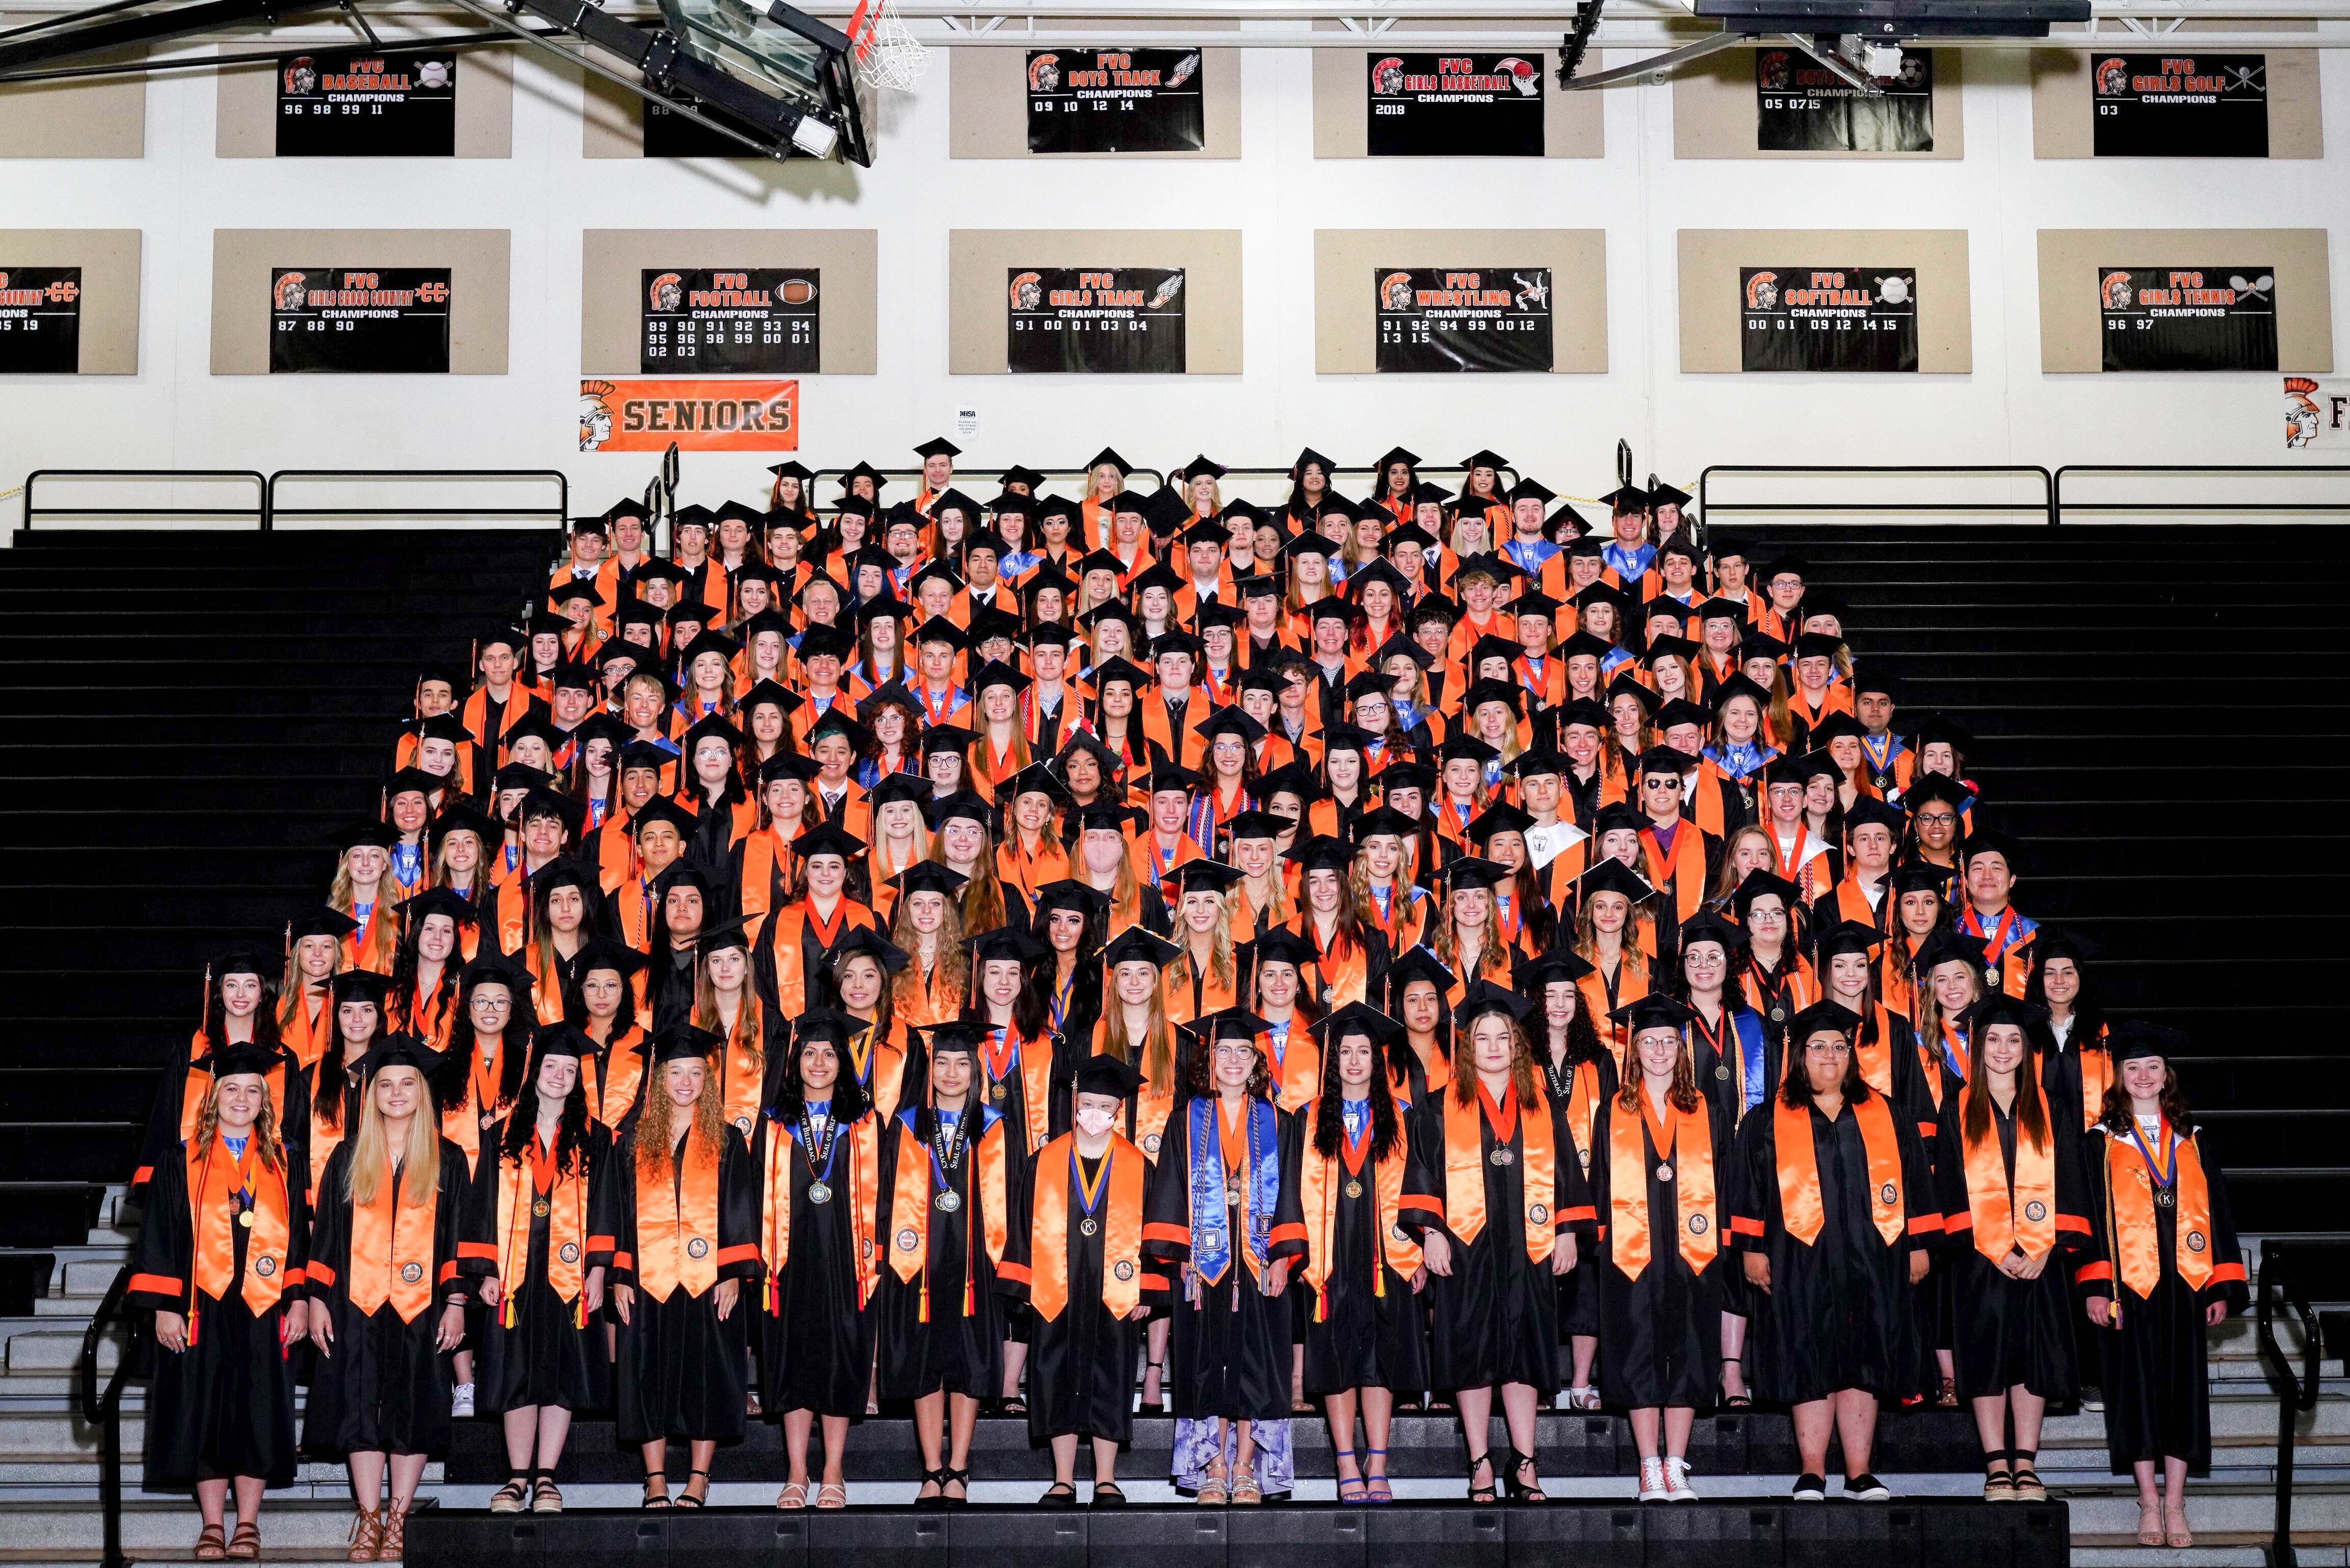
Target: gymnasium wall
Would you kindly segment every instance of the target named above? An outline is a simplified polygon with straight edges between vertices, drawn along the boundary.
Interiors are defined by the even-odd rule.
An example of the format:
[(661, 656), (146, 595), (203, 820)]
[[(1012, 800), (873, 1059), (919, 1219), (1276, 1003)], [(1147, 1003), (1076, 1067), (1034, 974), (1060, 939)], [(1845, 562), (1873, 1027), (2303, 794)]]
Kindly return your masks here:
[[(8, 231), (136, 231), (140, 284), (134, 361), (110, 347), (107, 374), (0, 378), (0, 490), (34, 467), (534, 466), (568, 470), (581, 507), (642, 486), (657, 458), (577, 451), (585, 278), (610, 270), (582, 238), (588, 231), (821, 230), (861, 258), (843, 235), (872, 230), (873, 350), (841, 358), (873, 373), (811, 375), (801, 383), (803, 462), (910, 463), (907, 447), (974, 415), (964, 468), (1074, 461), (1107, 441), (1158, 467), (1202, 451), (1230, 462), (1281, 462), (1307, 442), (1357, 463), (1397, 440), (1441, 461), (1489, 444), (1567, 493), (1604, 489), (1617, 437), (1630, 438), (1640, 467), (1685, 483), (1709, 462), (2285, 462), (2276, 376), (2054, 372), (2081, 358), (2043, 342), (2043, 321), (2077, 322), (2081, 304), (2044, 299), (2043, 259), (2080, 254), (2079, 229), (2299, 230), (2294, 276), (2341, 287), (2350, 228), (2350, 54), (2310, 50), (2318, 99), (2269, 161), (2151, 161), (2035, 155), (2033, 56), (2023, 51), (1970, 51), (1952, 88), (1964, 156), (1888, 160), (1675, 156), (1721, 147), (1703, 87), (1611, 89), (1564, 156), (1521, 160), (1318, 158), (1315, 53), (1240, 50), (1236, 120), (1211, 140), (1237, 156), (1125, 160), (983, 156), (996, 142), (951, 92), (1005, 75), (938, 58), (916, 95), (885, 101), (874, 118), (876, 167), (631, 157), (626, 123), (583, 130), (581, 82), (529, 57), (512, 66), (510, 157), (482, 130), (459, 159), (332, 161), (221, 155), (247, 146), (245, 86), (196, 74), (154, 80), (144, 93), (143, 158), (0, 156), (0, 221)], [(448, 377), (228, 375), (216, 342), (214, 266), (241, 249), (214, 233), (288, 229), (505, 231), (504, 352)], [(951, 373), (950, 266), (962, 233), (1035, 231), (1039, 256), (1081, 255), (1074, 229), (1236, 232), (1239, 326), (1222, 373), (1119, 378)], [(1579, 275), (1604, 276), (1602, 352), (1580, 354), (1571, 373), (1513, 377), (1320, 374), (1317, 366), (1362, 363), (1317, 337), (1316, 258), (1374, 230), (1599, 232)], [(1682, 333), (1720, 314), (1684, 306), (1680, 269), (1720, 274), (1721, 233), (1799, 229), (1851, 234), (1927, 229), (1941, 275), (1964, 279), (1964, 308), (1932, 329), (1963, 347), (1906, 376), (1740, 374)], [(689, 497), (751, 492), (770, 455), (688, 453)], [(2282, 370), (2332, 369), (2331, 309), (2295, 318)], [(612, 336), (590, 321), (589, 359)]]

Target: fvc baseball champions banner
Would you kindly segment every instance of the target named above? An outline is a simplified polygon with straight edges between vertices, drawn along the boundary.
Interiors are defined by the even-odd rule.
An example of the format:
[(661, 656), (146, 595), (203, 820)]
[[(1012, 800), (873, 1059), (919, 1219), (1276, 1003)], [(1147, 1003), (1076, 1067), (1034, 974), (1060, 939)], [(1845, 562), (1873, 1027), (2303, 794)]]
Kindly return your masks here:
[(580, 383), (579, 447), (582, 452), (658, 452), (674, 444), (685, 451), (789, 452), (798, 449), (797, 381), (736, 379), (646, 379), (621, 380), (585, 379)]
[(454, 156), (455, 56), (400, 55), (388, 57), (343, 52), (279, 57), (277, 63), (277, 113), (275, 153), (278, 156)]

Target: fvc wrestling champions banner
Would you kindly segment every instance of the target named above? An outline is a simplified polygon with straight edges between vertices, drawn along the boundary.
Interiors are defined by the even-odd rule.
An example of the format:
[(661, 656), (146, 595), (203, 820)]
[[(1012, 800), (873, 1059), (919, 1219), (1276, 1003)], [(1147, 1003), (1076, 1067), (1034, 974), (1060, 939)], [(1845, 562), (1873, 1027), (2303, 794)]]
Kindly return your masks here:
[(1378, 327), (1375, 366), (1377, 371), (1550, 371), (1553, 368), (1552, 274), (1543, 267), (1493, 268), (1374, 268)]

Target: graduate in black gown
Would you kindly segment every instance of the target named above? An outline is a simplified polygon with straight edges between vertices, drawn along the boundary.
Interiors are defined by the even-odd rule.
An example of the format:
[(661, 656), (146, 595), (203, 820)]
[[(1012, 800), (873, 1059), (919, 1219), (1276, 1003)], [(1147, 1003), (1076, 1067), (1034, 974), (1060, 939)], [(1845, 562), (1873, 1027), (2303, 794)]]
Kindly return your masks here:
[[(1729, 1145), (1744, 1118), (1759, 1107), (1768, 1114), (1783, 1075), (1777, 1043), (1760, 1012), (1749, 1006), (1735, 977), (1743, 966), (1743, 934), (1708, 909), (1682, 923), (1677, 964), (1682, 985), (1679, 994), (1691, 1014), (1685, 1027), (1699, 1089), (1716, 1104), (1722, 1131), (1722, 1159), (1731, 1158)], [(1753, 1401), (1744, 1377), (1744, 1340), (1751, 1303), (1742, 1268), (1734, 1259), (1715, 1272), (1721, 1313), (1721, 1353), (1722, 1405), (1732, 1409), (1750, 1408)]]
[(711, 1058), (724, 1044), (707, 1031), (679, 1023), (657, 1035), (650, 1083), (632, 1136), (612, 1158), (592, 1236), (611, 1251), (591, 1251), (588, 1261), (608, 1266), (608, 1291), (619, 1323), (615, 1354), (616, 1442), (642, 1453), (646, 1508), (667, 1508), (666, 1448), (672, 1438), (690, 1441), (691, 1470), (674, 1507), (703, 1507), (717, 1443), (743, 1436), (747, 1392), (745, 1280), (755, 1289), (762, 1269), (757, 1227), (757, 1189), (742, 1137), (725, 1122), (718, 1072)]
[(1825, 1458), (1832, 1430), (1843, 1445), (1846, 1497), (1877, 1501), (1891, 1495), (1868, 1468), (1879, 1401), (1918, 1395), (1928, 1385), (1929, 1353), (1915, 1298), (1942, 1228), (1929, 1163), (1916, 1131), (1861, 1077), (1852, 1044), (1861, 1021), (1838, 1004), (1818, 1002), (1790, 1020), (1784, 1078), (1773, 1105), (1751, 1113), (1741, 1126), (1729, 1189), (1731, 1243), (1740, 1250), (1753, 1310), (1746, 1351), (1756, 1397), (1791, 1405), (1803, 1469), (1793, 1495), (1800, 1501), (1824, 1499)]
[(879, 1350), (879, 1389), (882, 1398), (912, 1399), (924, 1476), (915, 1507), (931, 1509), (967, 1504), (969, 1452), (980, 1405), (1000, 1386), (1004, 1340), (1003, 1304), (995, 1282), (1007, 1236), (1010, 1171), (1022, 1160), (1012, 1141), (1014, 1124), (979, 1093), (981, 1028), (958, 1021), (933, 1029), (929, 1044), (929, 1093), (921, 1104), (903, 1106), (882, 1131), (877, 1235), (889, 1239), (886, 1262), (871, 1308)]
[[(446, 1355), (463, 1340), (468, 1287), (458, 1272), (468, 1173), (463, 1151), (442, 1136), (428, 1077), (442, 1067), (441, 1056), (410, 1034), (384, 1038), (362, 1062), (359, 1124), (329, 1157), (313, 1199), (314, 1225), (303, 1286), (310, 1300), (307, 1326), (317, 1350), (305, 1416), (305, 1450), (313, 1458), (347, 1459), (357, 1504), (351, 1550), (354, 1561), (395, 1560), (403, 1552), (406, 1516), (429, 1459), (445, 1451), (450, 1428), (451, 1374)], [(378, 1507), (389, 1456), (390, 1506)]]
[[(1617, 1075), (1613, 1054), (1602, 1042), (1578, 982), (1594, 966), (1563, 947), (1534, 961), (1518, 962), (1512, 974), (1519, 992), (1536, 1004), (1528, 1023), (1544, 1094), (1560, 1107), (1579, 1168), (1588, 1179), (1592, 1168), (1594, 1121), (1599, 1103), (1617, 1090)], [(1599, 1342), (1597, 1291), (1590, 1270), (1579, 1269), (1557, 1277), (1560, 1329), (1571, 1352), (1571, 1366), (1558, 1401), (1561, 1408), (1596, 1411), (1602, 1406), (1594, 1374)]]
[(2207, 1331), (2248, 1305), (2248, 1281), (2220, 1165), (2196, 1127), (2168, 1058), (2185, 1049), (2186, 1036), (2174, 1030), (2130, 1020), (2113, 1028), (2116, 1082), (2087, 1156), (2095, 1259), (2079, 1272), (2102, 1351), (2106, 1426), (2112, 1473), (2133, 1473), (2139, 1490), (2139, 1542), (2181, 1548), (2192, 1545), (2183, 1499), (2187, 1477), (2208, 1474), (2210, 1456)]
[[(2033, 1041), (2045, 1018), (2043, 1009), (1995, 993), (1970, 1007), (1966, 1019), (1973, 1047), (1973, 1076), (1943, 1104), (1935, 1165), (1947, 1241), (1941, 1253), (1953, 1303), (1954, 1372), (1960, 1397), (1970, 1401), (1986, 1458), (1986, 1501), (2046, 1501), (2034, 1462), (2047, 1402), (2071, 1402), (2079, 1391), (2071, 1314), (2070, 1259), (2091, 1242), (2079, 1137), (2045, 1094)], [(2006, 1446), (2010, 1407), (2013, 1410), (2013, 1447)]]
[(462, 1273), (478, 1277), (474, 1291), (483, 1302), (476, 1359), (478, 1407), (501, 1417), (511, 1477), (490, 1499), (492, 1512), (560, 1511), (563, 1500), (553, 1480), (575, 1411), (603, 1407), (609, 1401), (609, 1368), (600, 1316), (609, 1251), (594, 1246), (598, 1187), (610, 1179), (610, 1134), (590, 1113), (582, 1065), (594, 1058), (595, 1044), (576, 1026), (554, 1023), (535, 1031), (531, 1067), (515, 1107), (486, 1139), (484, 1161), (472, 1186)]
[(1047, 1507), (1075, 1507), (1077, 1496), (1074, 1477), (1079, 1438), (1089, 1439), (1094, 1469), (1093, 1506), (1121, 1506), (1126, 1500), (1114, 1480), (1118, 1447), (1131, 1439), (1134, 1364), (1150, 1300), (1167, 1296), (1167, 1275), (1147, 1264), (1141, 1253), (1149, 1162), (1140, 1149), (1114, 1131), (1121, 1109), (1141, 1086), (1139, 1071), (1120, 1058), (1095, 1054), (1079, 1065), (1074, 1088), (1072, 1129), (1040, 1150), (1029, 1181), (1017, 1187), (999, 1288), (1033, 1308), (1028, 1369), (1028, 1420), (1031, 1438), (1050, 1441), (1056, 1479), (1041, 1501)]
[(865, 1412), (875, 1372), (874, 1316), (868, 1309), (881, 1263), (876, 1230), (881, 1129), (847, 1061), (853, 1020), (826, 1008), (804, 1012), (754, 1135), (752, 1152), (758, 1189), (758, 1241), (769, 1273), (759, 1318), (763, 1408), (785, 1427), (788, 1472), (777, 1506), (794, 1510), (808, 1506), (807, 1448), (812, 1429), (821, 1417), (826, 1452), (816, 1507), (846, 1507), (847, 1490), (842, 1464), (850, 1419)]
[[(308, 1240), (304, 1179), (280, 1143), (266, 1081), (277, 1054), (250, 1044), (211, 1053), (203, 1061), (209, 1085), (192, 1138), (153, 1167), (125, 1299), (130, 1310), (152, 1312), (158, 1356), (146, 1418), (145, 1480), (151, 1489), (193, 1487), (203, 1521), (194, 1553), (201, 1560), (259, 1555), (258, 1513), (265, 1486), (291, 1484), (297, 1469), (292, 1374), (282, 1348), (306, 1333), (307, 1303), (299, 1294)], [(224, 1508), (233, 1480), (238, 1521), (234, 1543), (224, 1541)]]
[(1696, 1407), (1713, 1403), (1719, 1384), (1722, 1278), (1736, 1263), (1721, 1257), (1725, 1213), (1722, 1188), (1733, 1162), (1731, 1122), (1722, 1105), (1701, 1095), (1687, 1033), (1693, 1011), (1669, 997), (1652, 995), (1627, 1004), (1615, 1014), (1629, 1036), (1626, 1083), (1600, 1106), (1593, 1134), (1591, 1191), (1600, 1231), (1592, 1272), (1600, 1321), (1600, 1388), (1607, 1403), (1627, 1409), (1642, 1466), (1638, 1497), (1643, 1501), (1695, 1501), (1686, 1456)]
[[(1595, 1220), (1587, 1184), (1565, 1130), (1563, 1107), (1544, 1092), (1523, 1025), (1532, 1006), (1509, 990), (1477, 980), (1456, 1006), (1452, 1082), (1415, 1111), (1444, 1209), (1423, 1227), (1422, 1246), (1431, 1280), (1431, 1379), (1437, 1389), (1452, 1391), (1466, 1437), (1471, 1501), (1494, 1501), (1497, 1480), (1513, 1501), (1542, 1501), (1535, 1439), (1535, 1409), (1556, 1391), (1559, 1330), (1555, 1279), (1576, 1266), (1578, 1232), (1588, 1232)], [(1511, 1449), (1508, 1463), (1495, 1467), (1488, 1453), (1494, 1386), (1500, 1385)]]
[[(1428, 1278), (1408, 1214), (1431, 1219), (1440, 1209), (1421, 1151), (1414, 1147), (1409, 1105), (1395, 1095), (1387, 1078), (1390, 1054), (1405, 1051), (1401, 1026), (1366, 1004), (1355, 1002), (1311, 1026), (1322, 1047), (1320, 1096), (1301, 1116), (1298, 1171), (1299, 1206), (1308, 1245), (1302, 1275), (1311, 1301), (1303, 1334), (1305, 1391), (1323, 1402), (1332, 1433), (1340, 1501), (1391, 1502), (1385, 1459), (1396, 1397), (1426, 1389), (1429, 1367), (1425, 1316), (1419, 1298)], [(1368, 1447), (1359, 1462), (1354, 1444), (1357, 1410)]]
[(1197, 1496), (1202, 1504), (1261, 1501), (1262, 1490), (1253, 1467), (1253, 1423), (1286, 1420), (1290, 1411), (1292, 1310), (1285, 1297), (1291, 1268), (1305, 1250), (1305, 1230), (1297, 1204), (1297, 1120), (1274, 1105), (1269, 1064), (1255, 1043), (1267, 1023), (1240, 1008), (1213, 1012), (1194, 1033), (1186, 1100), (1170, 1118), (1149, 1193), (1143, 1251), (1181, 1280), (1171, 1302), (1170, 1388), (1178, 1420), (1213, 1421), (1221, 1458), (1210, 1462)]

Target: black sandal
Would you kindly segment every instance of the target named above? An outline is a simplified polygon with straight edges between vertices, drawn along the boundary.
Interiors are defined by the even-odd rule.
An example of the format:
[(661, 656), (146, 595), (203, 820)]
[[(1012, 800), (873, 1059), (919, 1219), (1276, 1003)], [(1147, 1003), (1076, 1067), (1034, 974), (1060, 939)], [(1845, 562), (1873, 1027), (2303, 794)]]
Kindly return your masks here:
[[(1735, 1395), (1724, 1393), (1724, 1407), (1731, 1409), (1743, 1409), (1752, 1407), (1753, 1401), (1751, 1391)], [(1720, 1359), (1724, 1366), (1735, 1365), (1740, 1366), (1743, 1378), (1743, 1366), (1742, 1357), (1733, 1356), (1723, 1356)]]
[(516, 1472), (492, 1495), (487, 1505), (491, 1513), (517, 1513), (525, 1511), (531, 1488), (531, 1477), (525, 1472)]
[(1074, 1509), (1077, 1504), (1077, 1490), (1073, 1481), (1055, 1481), (1039, 1501), (1039, 1507), (1055, 1510)]
[[(1541, 1490), (1537, 1456), (1531, 1454), (1520, 1454), (1513, 1449), (1510, 1455), (1511, 1462), (1502, 1480), (1509, 1501), (1513, 1502), (1544, 1502), (1549, 1501)], [(1529, 1469), (1534, 1473), (1531, 1482), (1521, 1482), (1518, 1472)]]
[[(970, 1474), (967, 1469), (946, 1468), (938, 1472), (941, 1479), (941, 1497), (947, 1509), (960, 1509), (970, 1507), (968, 1490)], [(964, 1489), (962, 1496), (948, 1496), (943, 1490), (946, 1485), (958, 1485)]]
[(1024, 1397), (1015, 1394), (1003, 1397), (1000, 1407), (1000, 1413), (1005, 1416), (1024, 1417), (1030, 1413)]
[[(666, 1492), (666, 1473), (648, 1471), (644, 1477), (646, 1493), (640, 1503), (642, 1510), (666, 1510), (674, 1507), (673, 1501)], [(651, 1489), (657, 1484), (662, 1488), (662, 1491), (656, 1495)]]
[(947, 1479), (952, 1472), (943, 1469), (923, 1470), (921, 1482), (926, 1485), (935, 1485), (941, 1490), (928, 1497), (918, 1495), (912, 1505), (917, 1511), (941, 1511), (949, 1505), (943, 1489)]
[(1096, 1509), (1127, 1507), (1128, 1501), (1121, 1489), (1113, 1481), (1095, 1482), (1089, 1506)]
[(1475, 1477), (1481, 1466), (1486, 1467), (1490, 1478), (1492, 1471), (1489, 1452), (1471, 1457), (1468, 1466), (1468, 1479), (1471, 1482), (1467, 1500), (1473, 1503), (1492, 1503), (1498, 1500), (1497, 1489), (1491, 1480), (1482, 1487), (1476, 1483)]
[(2011, 1482), (2016, 1501), (2048, 1501), (2047, 1489), (2034, 1469), (2037, 1449), (2030, 1450), (2017, 1449), (2007, 1450), (2012, 1462)]
[[(690, 1490), (681, 1491), (674, 1505), (679, 1508), (701, 1509), (706, 1506), (707, 1484), (702, 1496), (693, 1495)], [(689, 1472), (688, 1489), (691, 1486), (693, 1477), (702, 1478), (705, 1483), (709, 1480), (710, 1472), (704, 1469), (693, 1469)]]

